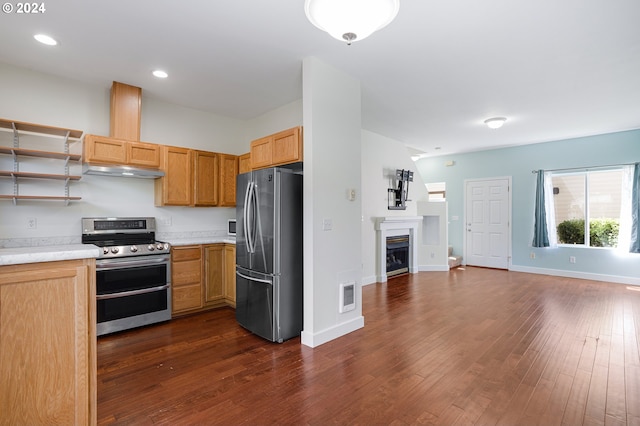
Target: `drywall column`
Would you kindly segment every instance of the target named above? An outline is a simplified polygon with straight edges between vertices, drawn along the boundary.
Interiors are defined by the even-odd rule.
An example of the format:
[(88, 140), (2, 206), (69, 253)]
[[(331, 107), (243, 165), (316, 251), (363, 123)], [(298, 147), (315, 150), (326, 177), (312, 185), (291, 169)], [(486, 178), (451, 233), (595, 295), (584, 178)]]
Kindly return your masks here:
[[(304, 328), (301, 338), (303, 344), (314, 347), (363, 327), (361, 282), (362, 266), (361, 243), (361, 118), (360, 82), (344, 73), (323, 63), (316, 58), (310, 57), (303, 60), (304, 185)], [(339, 313), (340, 293), (340, 283), (355, 282), (355, 310)]]

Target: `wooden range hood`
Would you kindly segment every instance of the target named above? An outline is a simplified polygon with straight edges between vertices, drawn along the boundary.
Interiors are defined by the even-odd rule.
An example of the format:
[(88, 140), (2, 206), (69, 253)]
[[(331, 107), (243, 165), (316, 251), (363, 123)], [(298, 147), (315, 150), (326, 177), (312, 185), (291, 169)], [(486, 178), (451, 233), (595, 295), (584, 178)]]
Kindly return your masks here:
[[(135, 145), (138, 152), (142, 151), (151, 152), (146, 148), (149, 144), (140, 142), (141, 100), (142, 88), (128, 85), (114, 81), (111, 90), (110, 121), (110, 134), (108, 138), (91, 135), (86, 136), (94, 139), (93, 147), (97, 146), (96, 139), (100, 138), (102, 144), (108, 156), (119, 158), (123, 149), (127, 149), (127, 153)], [(93, 163), (89, 160), (83, 164), (83, 174), (110, 176), (142, 178), (149, 178), (153, 179), (164, 176), (164, 171), (155, 168), (137, 167), (128, 164), (115, 164), (111, 161)], [(84, 158), (96, 158), (91, 155), (87, 155), (87, 144), (84, 145)], [(112, 146), (118, 147), (115, 150), (116, 154), (109, 152)], [(113, 143), (109, 143), (109, 139), (113, 139)], [(125, 143), (128, 148), (123, 148)]]
[(140, 88), (113, 81), (111, 91), (110, 120), (110, 137), (121, 139), (136, 141), (140, 141), (141, 102), (142, 89)]

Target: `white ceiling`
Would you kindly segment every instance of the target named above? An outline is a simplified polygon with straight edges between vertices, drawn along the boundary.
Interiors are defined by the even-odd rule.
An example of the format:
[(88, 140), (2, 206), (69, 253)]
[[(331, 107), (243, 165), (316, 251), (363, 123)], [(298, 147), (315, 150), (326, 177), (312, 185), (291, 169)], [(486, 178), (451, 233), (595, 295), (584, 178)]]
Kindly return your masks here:
[[(301, 60), (312, 55), (358, 79), (362, 86), (363, 128), (394, 139), (432, 155), (530, 143), (640, 128), (640, 0), (546, 0), (526, 1), (504, 0), (402, 0), (397, 18), (388, 27), (349, 47), (313, 26), (305, 17), (303, 0), (171, 0), (58, 0), (45, 2), (45, 13), (24, 15), (2, 13), (0, 20), (0, 62), (7, 63), (109, 87), (114, 80), (143, 88), (144, 95), (229, 117), (247, 120), (302, 97)], [(508, 116), (508, 122), (500, 130), (490, 130), (481, 123), (491, 116)], [(60, 44), (54, 48), (38, 44), (32, 36), (41, 31), (58, 39)], [(169, 72), (169, 79), (157, 80), (150, 72), (159, 67)]]

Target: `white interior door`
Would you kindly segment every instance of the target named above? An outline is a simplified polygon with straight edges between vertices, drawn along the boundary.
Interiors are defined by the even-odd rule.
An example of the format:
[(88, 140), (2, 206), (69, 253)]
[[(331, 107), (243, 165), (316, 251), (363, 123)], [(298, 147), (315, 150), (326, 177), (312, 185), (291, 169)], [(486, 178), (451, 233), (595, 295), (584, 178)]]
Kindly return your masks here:
[(509, 268), (510, 248), (510, 230), (511, 214), (509, 189), (510, 185), (510, 178), (497, 178), (484, 180), (470, 180), (465, 182), (465, 233), (466, 241), (464, 257), (467, 265), (505, 269)]

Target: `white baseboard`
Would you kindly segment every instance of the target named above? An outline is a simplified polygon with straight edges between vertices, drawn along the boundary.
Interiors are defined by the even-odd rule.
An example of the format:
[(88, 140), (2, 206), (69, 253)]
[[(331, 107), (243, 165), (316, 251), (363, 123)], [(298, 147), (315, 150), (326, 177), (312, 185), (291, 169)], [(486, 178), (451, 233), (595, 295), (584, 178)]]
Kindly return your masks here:
[(364, 317), (361, 315), (344, 323), (342, 323), (328, 329), (323, 330), (317, 333), (311, 333), (303, 330), (301, 334), (301, 343), (305, 345), (313, 348), (352, 332), (364, 327)]
[(536, 274), (548, 275), (565, 277), (608, 282), (633, 285), (640, 285), (640, 278), (635, 278), (631, 277), (610, 275), (563, 270), (539, 268), (515, 265), (511, 265), (509, 269), (510, 271), (531, 273)]
[(364, 286), (377, 283), (376, 277), (374, 274), (373, 276), (365, 277), (364, 276), (361, 280), (361, 285)]

